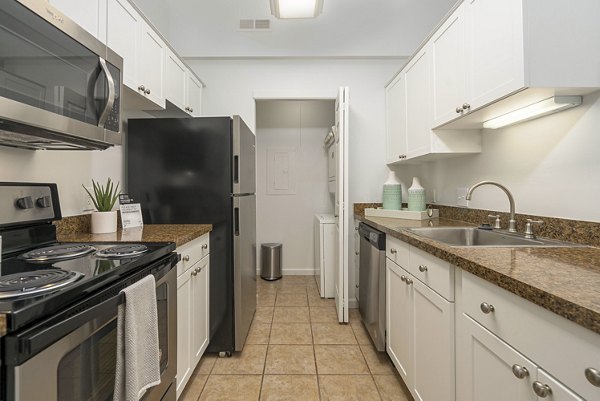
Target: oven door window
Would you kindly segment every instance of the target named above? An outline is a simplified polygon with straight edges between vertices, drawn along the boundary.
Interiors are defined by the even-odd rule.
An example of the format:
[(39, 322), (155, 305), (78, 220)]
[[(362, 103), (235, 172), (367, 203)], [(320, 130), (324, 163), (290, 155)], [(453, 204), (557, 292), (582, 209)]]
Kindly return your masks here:
[[(107, 401), (112, 400), (115, 377), (116, 355), (116, 336), (117, 322), (116, 317), (68, 353), (62, 358), (58, 366), (58, 390), (57, 399), (61, 401)], [(166, 283), (156, 288), (157, 302), (160, 360), (161, 373), (166, 370), (168, 363), (168, 346), (167, 301), (168, 289)]]

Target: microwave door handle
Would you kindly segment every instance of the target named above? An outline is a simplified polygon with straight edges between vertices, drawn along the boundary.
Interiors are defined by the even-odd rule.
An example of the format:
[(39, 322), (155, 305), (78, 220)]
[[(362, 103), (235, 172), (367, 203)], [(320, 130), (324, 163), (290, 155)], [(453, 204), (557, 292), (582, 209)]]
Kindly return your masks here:
[(101, 57), (99, 57), (99, 62), (102, 69), (106, 76), (109, 91), (106, 106), (99, 119), (98, 126), (101, 127), (105, 127), (106, 122), (113, 107), (115, 99), (115, 85), (114, 80), (108, 68), (105, 60)]

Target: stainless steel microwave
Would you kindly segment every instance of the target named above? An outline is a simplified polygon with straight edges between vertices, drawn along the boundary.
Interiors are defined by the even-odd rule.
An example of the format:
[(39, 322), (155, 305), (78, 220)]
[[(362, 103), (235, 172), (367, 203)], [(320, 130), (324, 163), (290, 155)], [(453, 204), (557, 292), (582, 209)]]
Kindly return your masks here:
[(121, 128), (122, 58), (97, 39), (44, 0), (2, 0), (0, 11), (0, 145), (30, 149), (105, 149), (121, 142)]

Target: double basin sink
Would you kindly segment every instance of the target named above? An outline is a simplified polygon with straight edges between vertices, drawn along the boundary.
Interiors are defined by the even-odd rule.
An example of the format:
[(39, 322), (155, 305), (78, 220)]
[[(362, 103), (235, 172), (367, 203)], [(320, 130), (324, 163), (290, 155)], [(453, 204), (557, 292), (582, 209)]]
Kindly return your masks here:
[(576, 244), (555, 240), (538, 238), (532, 239), (525, 238), (521, 235), (502, 231), (495, 231), (473, 227), (424, 227), (410, 229), (414, 234), (444, 243), (453, 247), (579, 247), (584, 246)]

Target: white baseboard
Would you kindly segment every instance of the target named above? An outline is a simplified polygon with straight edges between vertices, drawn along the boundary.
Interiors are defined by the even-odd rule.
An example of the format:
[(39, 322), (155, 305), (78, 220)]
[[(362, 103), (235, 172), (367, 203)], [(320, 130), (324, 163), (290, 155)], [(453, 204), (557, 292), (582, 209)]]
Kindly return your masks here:
[[(316, 275), (318, 270), (314, 269), (289, 269), (283, 268), (282, 270), (282, 274), (283, 276), (290, 275)], [(260, 269), (257, 269), (257, 275), (260, 275)]]

